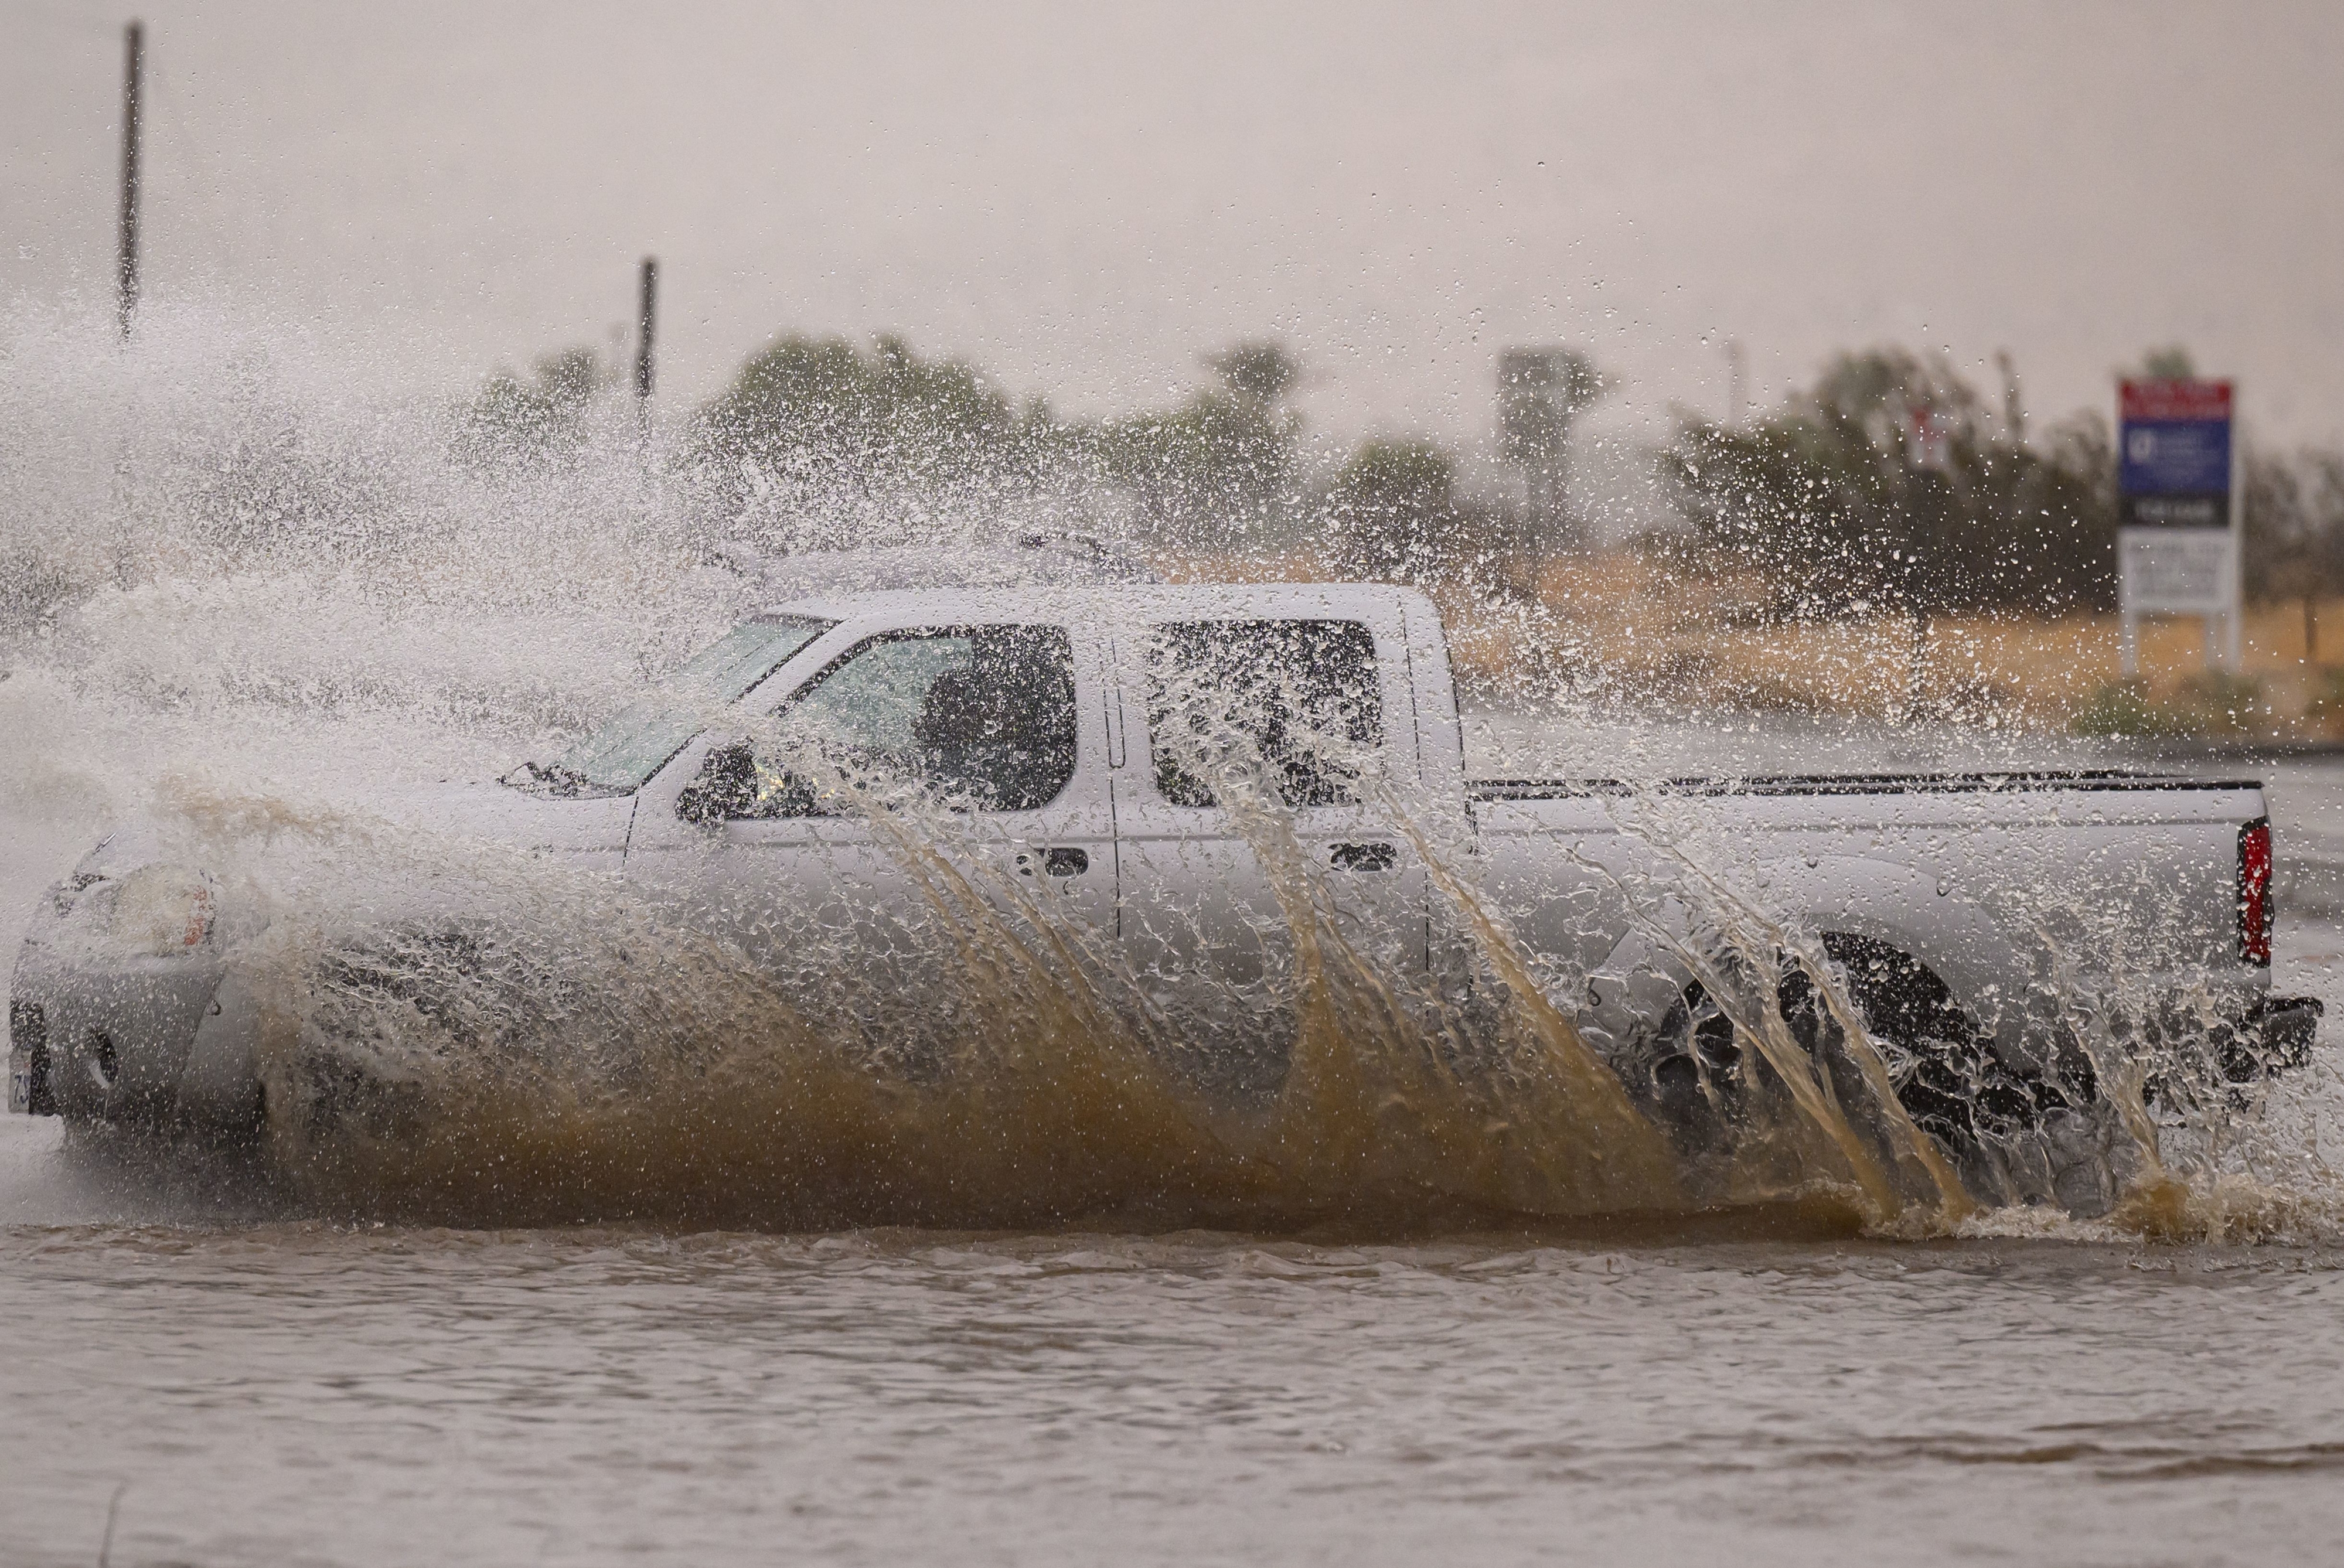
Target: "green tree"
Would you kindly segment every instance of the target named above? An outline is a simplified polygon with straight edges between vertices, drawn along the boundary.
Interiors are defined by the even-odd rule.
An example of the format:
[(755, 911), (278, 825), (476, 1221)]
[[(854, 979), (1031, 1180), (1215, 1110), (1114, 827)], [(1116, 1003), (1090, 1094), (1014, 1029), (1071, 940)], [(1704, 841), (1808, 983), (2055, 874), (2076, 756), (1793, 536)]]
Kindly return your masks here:
[(1298, 382), (1301, 368), (1287, 349), (1272, 341), (1244, 342), (1207, 357), (1207, 363), (1219, 374), (1232, 397), (1250, 398), (1264, 406), (1274, 405)]
[(1470, 533), (1470, 510), (1456, 493), (1454, 457), (1438, 444), (1422, 439), (1376, 439), (1362, 444), (1336, 477), (1324, 501), (1329, 557), (1343, 575), (1367, 580), (1425, 583), (1455, 574)]
[(491, 377), (465, 414), (460, 444), (467, 457), (482, 464), (540, 458), (583, 440), (585, 414), (598, 393), (616, 384), (616, 372), (590, 347), (571, 347), (537, 359), (527, 379), (502, 369)]
[(2319, 661), (2318, 602), (2344, 591), (2344, 453), (2307, 451), (2290, 458), (2273, 453), (2249, 452), (2246, 465), (2241, 546), (2245, 596), (2258, 603), (2295, 602), (2300, 604), (2309, 660)]
[(1207, 358), (1223, 385), (1198, 392), (1177, 410), (1135, 415), (1110, 422), (1096, 438), (1104, 474), (1137, 499), (1151, 533), (1193, 548), (1226, 549), (1251, 541), (1297, 512), (1300, 500), (1297, 461), (1301, 418), (1280, 404), (1299, 378), (1299, 366), (1285, 349), (1272, 342), (1241, 343)]
[(702, 454), (732, 463), (754, 462), (778, 474), (817, 475), (842, 481), (908, 480), (949, 482), (1001, 470), (1016, 443), (1020, 420), (1006, 396), (959, 362), (922, 359), (901, 338), (882, 334), (866, 353), (843, 338), (785, 337), (750, 359), (725, 390), (699, 411), (694, 443)]
[(879, 335), (866, 351), (843, 338), (783, 337), (748, 360), (729, 387), (697, 412), (685, 445), (684, 462), (695, 478), (702, 505), (737, 532), (743, 520), (800, 542), (837, 543), (914, 525), (940, 504), (981, 511), (1002, 498), (1026, 491), (1080, 450), (1080, 435), (1059, 424), (1038, 398), (1019, 408), (972, 368), (956, 361), (922, 359), (898, 336)]
[(2041, 447), (2027, 444), (2011, 425), (2012, 398), (2000, 414), (1943, 359), (1884, 348), (1834, 358), (1814, 384), (1773, 415), (1737, 430), (1684, 412), (1662, 465), (1676, 503), (1712, 563), (1757, 571), (1773, 582), (1780, 606), (1793, 613), (1835, 613), (1864, 604), (1896, 604), (1918, 612), (2025, 605), (2043, 609), (2112, 605), (2115, 592), (2113, 464), (2104, 422), (2087, 419), (2057, 428)]
[(2195, 379), (2198, 374), (2193, 357), (2187, 349), (2177, 344), (2147, 350), (2143, 356), (2138, 368), (2132, 375), (2137, 379)]

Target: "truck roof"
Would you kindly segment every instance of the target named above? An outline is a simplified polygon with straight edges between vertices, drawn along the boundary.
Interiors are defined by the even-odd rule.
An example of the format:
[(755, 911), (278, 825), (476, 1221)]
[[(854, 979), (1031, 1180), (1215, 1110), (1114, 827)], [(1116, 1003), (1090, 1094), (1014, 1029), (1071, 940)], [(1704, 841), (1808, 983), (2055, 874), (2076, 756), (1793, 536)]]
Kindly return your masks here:
[(1122, 613), (1147, 616), (1189, 616), (1217, 613), (1342, 614), (1374, 605), (1399, 606), (1413, 602), (1430, 611), (1431, 602), (1417, 591), (1381, 583), (1278, 582), (1267, 583), (1096, 584), (940, 589), (899, 589), (829, 593), (787, 600), (766, 606), (765, 612), (811, 615), (833, 620), (912, 614), (954, 622), (992, 620), (1005, 616)]

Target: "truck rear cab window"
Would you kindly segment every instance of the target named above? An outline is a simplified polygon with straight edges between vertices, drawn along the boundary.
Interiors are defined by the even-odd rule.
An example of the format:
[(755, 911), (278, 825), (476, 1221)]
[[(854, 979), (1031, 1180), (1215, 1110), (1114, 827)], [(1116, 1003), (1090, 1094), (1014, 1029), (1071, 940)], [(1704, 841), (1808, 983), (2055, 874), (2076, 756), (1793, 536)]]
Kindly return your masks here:
[(1257, 780), (1289, 808), (1358, 804), (1362, 779), (1384, 739), (1374, 636), (1361, 622), (1308, 620), (1230, 620), (1168, 623), (1157, 627), (1147, 648), (1147, 708), (1157, 787), (1167, 802), (1187, 807), (1217, 804), (1217, 789)]
[[(726, 748), (712, 755), (703, 780), (724, 817), (745, 819), (834, 814), (845, 805), (841, 783), (878, 790), (910, 783), (955, 810), (1023, 811), (1041, 808), (1061, 794), (1076, 774), (1077, 749), (1071, 640), (1063, 627), (995, 625), (890, 632), (858, 644), (829, 667), (777, 715), (781, 742)], [(813, 753), (820, 765), (801, 766)]]

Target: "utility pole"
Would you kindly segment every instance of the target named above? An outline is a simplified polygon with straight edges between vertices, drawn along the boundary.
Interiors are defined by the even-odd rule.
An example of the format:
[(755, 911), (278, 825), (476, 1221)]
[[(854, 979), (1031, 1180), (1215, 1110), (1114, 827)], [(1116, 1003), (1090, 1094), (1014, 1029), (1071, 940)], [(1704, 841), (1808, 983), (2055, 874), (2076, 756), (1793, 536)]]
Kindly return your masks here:
[(1740, 429), (1745, 408), (1744, 383), (1744, 350), (1738, 339), (1727, 339), (1723, 348), (1729, 369), (1729, 401), (1726, 422), (1728, 429)]
[(657, 268), (656, 258), (645, 257), (641, 264), (638, 320), (638, 339), (634, 381), (635, 394), (648, 419), (648, 400), (652, 391)]
[(141, 177), (143, 24), (135, 20), (126, 25), (117, 273), (117, 323), (120, 335), (126, 342), (130, 335), (139, 291), (139, 207)]

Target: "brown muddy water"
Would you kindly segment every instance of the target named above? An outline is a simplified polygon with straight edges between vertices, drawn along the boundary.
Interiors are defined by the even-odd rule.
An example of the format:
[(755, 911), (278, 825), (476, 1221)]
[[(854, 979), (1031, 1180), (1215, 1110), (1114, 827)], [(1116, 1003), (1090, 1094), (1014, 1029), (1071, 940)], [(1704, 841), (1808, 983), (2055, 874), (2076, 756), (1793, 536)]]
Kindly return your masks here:
[[(14, 1223), (0, 1232), (0, 1559), (27, 1565), (96, 1562), (114, 1502), (110, 1563), (1207, 1563), (2046, 1561), (2110, 1563), (2331, 1561), (2344, 1492), (2344, 1257), (2332, 1248), (2152, 1246), (2084, 1233), (1893, 1244), (1850, 1238), (1756, 1241), (1468, 1235), (1372, 1246), (1222, 1235), (658, 1235), (611, 1229), (469, 1232), (212, 1221), (163, 1225)], [(1, 1147), (15, 1192), (64, 1182), (51, 1132), (14, 1120)]]

